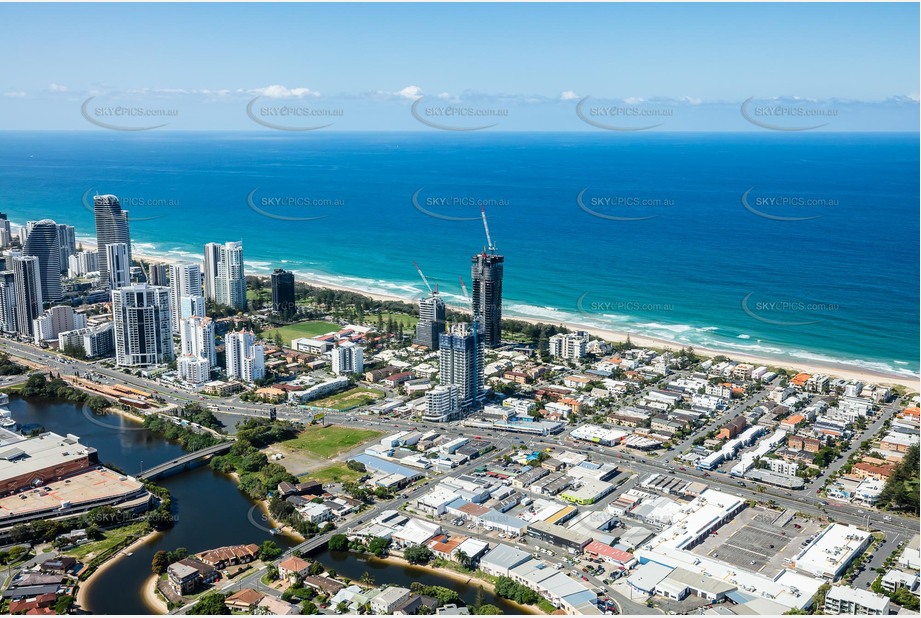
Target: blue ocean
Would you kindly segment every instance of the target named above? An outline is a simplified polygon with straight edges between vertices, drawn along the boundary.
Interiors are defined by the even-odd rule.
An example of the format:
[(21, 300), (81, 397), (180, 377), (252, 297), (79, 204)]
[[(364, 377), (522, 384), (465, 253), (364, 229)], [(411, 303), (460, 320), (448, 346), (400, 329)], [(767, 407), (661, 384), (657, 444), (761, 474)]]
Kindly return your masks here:
[(415, 260), (451, 303), (461, 303), (461, 275), (469, 286), (470, 257), (488, 244), (479, 209), (486, 211), (492, 243), (505, 258), (504, 313), (557, 322), (567, 321), (674, 340), (678, 343), (794, 360), (841, 363), (908, 376), (919, 374), (919, 140), (916, 134), (477, 133), (149, 133), (84, 132), (9, 132), (0, 141), (0, 208), (15, 224), (44, 217), (76, 226), (79, 236), (93, 238), (92, 194), (117, 194), (130, 213), (135, 251), (200, 259), (203, 243), (242, 239), (249, 273), (260, 274), (280, 266), (316, 280), (413, 299), (426, 290), (413, 265)]

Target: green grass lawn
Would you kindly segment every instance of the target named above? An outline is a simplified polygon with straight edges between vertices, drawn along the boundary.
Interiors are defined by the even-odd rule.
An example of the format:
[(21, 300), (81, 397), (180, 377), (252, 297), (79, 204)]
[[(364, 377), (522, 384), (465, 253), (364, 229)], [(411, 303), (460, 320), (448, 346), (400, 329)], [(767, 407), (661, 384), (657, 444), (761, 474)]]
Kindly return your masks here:
[(64, 554), (81, 561), (90, 554), (98, 555), (112, 547), (121, 543), (129, 536), (139, 536), (145, 533), (150, 528), (146, 522), (138, 522), (110, 530), (104, 532), (104, 539), (78, 546), (64, 552)]
[(352, 482), (357, 481), (364, 473), (349, 469), (344, 463), (338, 463), (318, 470), (312, 471), (300, 477), (304, 480), (314, 480), (322, 484)]
[(260, 299), (264, 301), (271, 301), (271, 287), (267, 288), (264, 288), (258, 292), (254, 289), (248, 287), (246, 294), (247, 300), (251, 301), (256, 299)]
[(278, 443), (281, 447), (305, 453), (316, 458), (325, 459), (331, 458), (351, 449), (364, 442), (381, 435), (380, 431), (334, 426), (323, 427), (319, 426), (310, 426), (295, 438)]
[(304, 337), (313, 337), (331, 332), (340, 330), (341, 327), (337, 324), (323, 321), (307, 321), (270, 329), (265, 330), (262, 335), (265, 340), (273, 340), (275, 333), (279, 333), (282, 339), (283, 344), (287, 346), (291, 344), (292, 339)]
[(356, 387), (346, 391), (315, 401), (309, 402), (309, 405), (318, 407), (331, 408), (338, 410), (344, 410), (372, 403), (378, 399), (383, 398), (384, 394), (378, 391), (368, 388), (362, 387)]

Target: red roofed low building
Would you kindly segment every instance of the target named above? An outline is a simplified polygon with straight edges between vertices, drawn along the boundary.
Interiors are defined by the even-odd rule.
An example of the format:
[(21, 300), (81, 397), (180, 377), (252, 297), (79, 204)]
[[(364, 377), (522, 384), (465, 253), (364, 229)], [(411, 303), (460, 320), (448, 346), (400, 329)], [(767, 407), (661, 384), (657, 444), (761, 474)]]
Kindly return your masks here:
[(601, 557), (604, 561), (623, 569), (628, 569), (635, 565), (637, 561), (633, 554), (613, 547), (598, 541), (593, 541), (584, 548), (583, 552), (593, 557)]
[(387, 377), (382, 380), (383, 384), (389, 388), (395, 388), (409, 380), (414, 379), (415, 375), (411, 372), (401, 372), (399, 373), (393, 374)]
[(461, 535), (453, 536), (449, 538), (446, 535), (440, 534), (428, 541), (427, 545), (434, 555), (439, 558), (446, 560), (453, 560), (453, 553), (468, 537)]
[(731, 439), (743, 431), (747, 425), (747, 419), (743, 416), (737, 416), (730, 421), (724, 426), (720, 430), (715, 437), (720, 440)]
[(878, 465), (866, 462), (858, 462), (852, 466), (852, 474), (860, 479), (867, 478), (884, 481), (888, 479), (895, 470), (895, 466), (890, 463), (886, 463)]
[(794, 414), (780, 422), (780, 428), (789, 432), (795, 432), (799, 426), (805, 422), (805, 417), (800, 414)]
[(26, 601), (24, 600), (11, 600), (9, 607), (9, 614), (24, 613), (28, 613), (32, 610), (45, 608), (49, 608), (55, 605), (57, 597), (56, 593), (47, 593), (38, 596), (34, 599)]
[(245, 588), (232, 594), (225, 599), (225, 605), (230, 609), (250, 613), (256, 605), (263, 599), (265, 595), (253, 589)]
[(490, 509), (481, 505), (472, 503), (468, 503), (459, 507), (457, 510), (466, 515), (472, 518), (477, 518), (481, 517), (490, 511)]
[(278, 563), (279, 576), (284, 579), (292, 579), (299, 575), (303, 576), (307, 573), (311, 563), (299, 557), (290, 557)]
[(503, 378), (522, 385), (528, 384), (532, 381), (531, 377), (527, 374), (523, 372), (515, 371), (508, 371), (503, 374)]
[(217, 569), (223, 569), (229, 566), (247, 563), (251, 562), (259, 557), (260, 551), (259, 545), (251, 544), (243, 545), (227, 546), (206, 551), (198, 554), (197, 558), (205, 564)]
[(568, 397), (562, 397), (558, 403), (569, 406), (573, 412), (577, 413), (581, 413), (582, 407), (582, 402), (578, 400)]

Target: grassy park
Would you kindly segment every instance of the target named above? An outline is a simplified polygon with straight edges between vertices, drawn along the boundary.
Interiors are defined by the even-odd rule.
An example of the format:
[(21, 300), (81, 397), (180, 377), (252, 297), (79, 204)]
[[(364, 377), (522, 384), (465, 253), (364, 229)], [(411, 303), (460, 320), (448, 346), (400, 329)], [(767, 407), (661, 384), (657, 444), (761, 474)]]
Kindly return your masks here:
[(353, 482), (357, 481), (364, 473), (349, 468), (343, 463), (337, 463), (330, 466), (313, 471), (303, 476), (303, 479), (307, 479), (319, 482), (323, 484)]
[(277, 332), (280, 336), (285, 346), (289, 346), (293, 339), (304, 337), (313, 337), (331, 332), (340, 330), (341, 327), (337, 324), (324, 321), (306, 321), (271, 329), (267, 329), (262, 333), (262, 337), (267, 340), (272, 340)]
[(318, 407), (335, 409), (340, 411), (350, 409), (358, 406), (367, 405), (373, 403), (377, 400), (384, 397), (384, 394), (379, 391), (373, 389), (362, 387), (356, 387), (319, 400), (312, 401), (307, 405)]
[(323, 427), (318, 425), (308, 427), (295, 438), (278, 443), (279, 447), (320, 459), (329, 459), (337, 456), (371, 439), (380, 436), (380, 432), (372, 430), (334, 426)]

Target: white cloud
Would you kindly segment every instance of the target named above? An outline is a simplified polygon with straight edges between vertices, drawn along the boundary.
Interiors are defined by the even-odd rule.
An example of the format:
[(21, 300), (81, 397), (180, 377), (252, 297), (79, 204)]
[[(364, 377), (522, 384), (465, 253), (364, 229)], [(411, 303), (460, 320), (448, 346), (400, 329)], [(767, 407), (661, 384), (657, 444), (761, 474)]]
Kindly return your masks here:
[(636, 104), (643, 103), (645, 100), (641, 97), (629, 97), (625, 99), (624, 98), (624, 103), (633, 105)]
[(437, 95), (438, 98), (443, 100), (447, 100), (451, 98), (451, 95), (447, 92), (443, 92)]
[(573, 100), (581, 98), (572, 90), (567, 90), (562, 92), (560, 96), (560, 100), (566, 101)]
[(27, 93), (23, 91), (8, 91), (3, 94), (4, 97), (13, 98), (23, 98), (27, 96)]
[(422, 90), (419, 86), (410, 85), (392, 94), (402, 98), (414, 100), (424, 95), (423, 94)]
[(321, 94), (304, 87), (294, 88), (289, 89), (281, 85), (271, 85), (267, 87), (255, 89), (252, 92), (268, 98), (302, 98), (306, 96), (312, 96), (317, 97)]
[(69, 89), (66, 86), (55, 83), (50, 83), (47, 89), (52, 92), (65, 92)]

